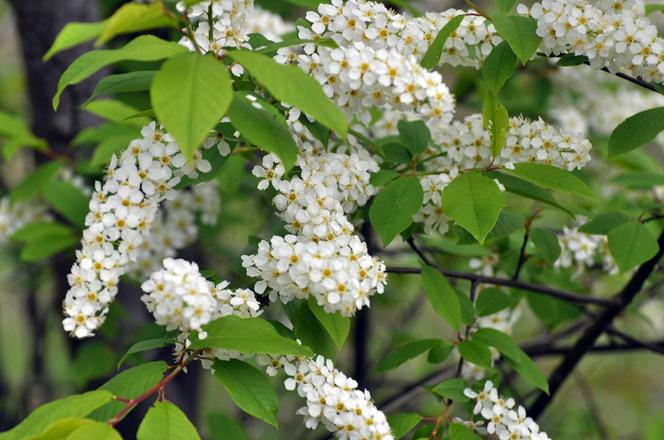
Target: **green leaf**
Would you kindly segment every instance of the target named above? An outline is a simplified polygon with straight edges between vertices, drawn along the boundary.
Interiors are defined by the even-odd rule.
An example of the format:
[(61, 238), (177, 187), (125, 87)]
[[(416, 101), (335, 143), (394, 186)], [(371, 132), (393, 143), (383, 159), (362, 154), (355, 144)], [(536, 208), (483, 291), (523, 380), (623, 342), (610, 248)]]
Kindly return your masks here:
[(610, 180), (614, 183), (633, 188), (648, 188), (655, 186), (664, 185), (664, 174), (660, 174), (648, 172), (632, 172), (628, 173), (624, 173)]
[(23, 147), (35, 149), (41, 151), (45, 150), (48, 146), (46, 141), (34, 135), (24, 120), (18, 116), (0, 111), (0, 138), (7, 138), (6, 142), (2, 145), (3, 151), (3, 157), (8, 161)]
[(482, 109), (482, 115), (485, 128), (489, 131), (491, 142), (491, 149), (493, 157), (498, 157), (506, 142), (509, 125), (509, 115), (507, 110), (504, 105), (499, 102), (498, 98), (493, 92), (489, 92), (484, 99)]
[(515, 369), (520, 375), (548, 394), (548, 385), (546, 377), (527, 354), (521, 349), (511, 336), (492, 328), (487, 327), (480, 329), (472, 335), (472, 340), (478, 342), (491, 346), (498, 350), (501, 354), (511, 360)]
[(379, 372), (384, 372), (398, 367), (404, 363), (439, 345), (442, 340), (436, 339), (422, 339), (405, 343), (396, 347), (385, 356), (379, 363), (375, 369)]
[(83, 108), (87, 111), (109, 121), (117, 123), (124, 123), (130, 125), (135, 125), (141, 127), (150, 121), (146, 118), (134, 118), (129, 121), (126, 120), (139, 111), (136, 108), (117, 100), (109, 99), (98, 99), (87, 103)]
[[(68, 436), (79, 428), (86, 424), (94, 423), (91, 420), (79, 417), (67, 417), (56, 421), (48, 426), (41, 434), (27, 438), (30, 440), (61, 440), (69, 438)], [(2, 438), (1, 434), (0, 438)]]
[(516, 3), (516, 0), (496, 0), (496, 2), (501, 12), (507, 13), (513, 8), (515, 3)]
[(503, 41), (499, 45), (495, 46), (485, 60), (481, 67), (481, 73), (484, 80), (487, 85), (492, 92), (497, 95), (505, 83), (515, 72), (517, 64), (517, 58), (507, 42)]
[(482, 438), (477, 434), (469, 428), (459, 423), (453, 423), (449, 425), (448, 431), (449, 435), (449, 440), (481, 440)]
[(646, 4), (645, 7), (645, 14), (648, 15), (654, 12), (660, 11), (658, 12), (660, 12), (664, 11), (664, 5), (660, 4)]
[(403, 145), (395, 142), (391, 142), (383, 146), (386, 161), (399, 164), (400, 163), (406, 164), (410, 162), (412, 158), (407, 148)]
[(612, 229), (629, 221), (629, 217), (621, 213), (613, 211), (600, 214), (584, 224), (579, 228), (579, 232), (598, 235), (606, 235)]
[(485, 238), (495, 225), (504, 204), (503, 194), (493, 180), (477, 172), (470, 172), (459, 176), (443, 189), (442, 204), (444, 212), (458, 224), (472, 234), (478, 242), (483, 243)]
[(311, 311), (326, 330), (338, 348), (342, 347), (349, 333), (350, 327), (350, 318), (344, 317), (338, 312), (334, 313), (328, 313), (321, 306), (317, 304), (314, 298), (310, 297), (308, 301), (308, 306)]
[(558, 238), (554, 233), (546, 229), (536, 228), (531, 228), (530, 233), (530, 237), (532, 241), (542, 257), (550, 264), (554, 264), (560, 255), (561, 250)]
[(458, 349), (461, 355), (465, 360), (482, 368), (487, 369), (492, 369), (492, 355), (490, 349), (485, 345), (475, 340), (467, 339), (458, 344)]
[(452, 400), (456, 402), (464, 402), (470, 400), (465, 396), (464, 391), (468, 386), (466, 380), (461, 378), (451, 378), (453, 379), (448, 379), (428, 389), (435, 394), (444, 398)]
[(527, 295), (527, 301), (533, 313), (549, 327), (554, 327), (559, 324), (570, 320), (580, 315), (581, 311), (577, 307), (572, 305), (565, 301), (545, 295), (529, 292)]
[(313, 356), (311, 350), (286, 337), (281, 336), (269, 322), (259, 318), (251, 318), (243, 319), (233, 315), (220, 318), (202, 327), (208, 334), (207, 338), (200, 340), (194, 340), (191, 345), (191, 349), (212, 348), (221, 348), (239, 351), (243, 353), (260, 353), (280, 355)]
[(91, 439), (100, 440), (122, 440), (122, 438), (118, 432), (106, 423), (98, 422), (92, 422), (84, 424), (70, 434), (65, 438), (68, 440), (87, 440)]
[(90, 51), (77, 58), (63, 73), (58, 83), (57, 91), (53, 99), (53, 109), (58, 108), (60, 96), (68, 86), (77, 84), (108, 65), (121, 61), (155, 61), (170, 57), (188, 51), (185, 47), (174, 42), (165, 41), (150, 35), (144, 35), (138, 37), (119, 49)]
[(459, 329), (461, 322), (461, 306), (457, 294), (444, 276), (437, 270), (427, 265), (421, 265), (422, 277), (422, 281), (426, 295), (430, 303), (436, 312), (456, 330)]
[(525, 218), (522, 214), (503, 209), (500, 214), (496, 224), (489, 234), (487, 235), (486, 240), (493, 240), (509, 236), (513, 233), (524, 228)]
[(249, 440), (241, 423), (236, 419), (221, 413), (211, 413), (208, 417), (209, 436), (210, 440)]
[(150, 91), (153, 108), (159, 120), (174, 138), (187, 158), (191, 158), (205, 138), (225, 114), (233, 98), (231, 81), (224, 64), (211, 57), (193, 53), (186, 53), (169, 58), (155, 76)]
[(110, 392), (103, 390), (97, 390), (71, 396), (41, 405), (33, 411), (19, 424), (9, 431), (0, 434), (0, 439), (5, 440), (23, 439), (40, 434), (55, 421), (68, 417), (85, 417), (94, 410), (112, 400), (113, 396)]
[(11, 191), (9, 196), (11, 202), (22, 201), (26, 200), (40, 193), (45, 187), (49, 185), (63, 166), (62, 162), (53, 161), (42, 165), (34, 170), (22, 181), (15, 187)]
[(423, 191), (419, 180), (415, 177), (401, 177), (386, 185), (378, 194), (374, 199), (369, 210), (369, 219), (379, 235), (384, 246), (387, 246), (398, 234), (406, 229), (411, 225), (413, 217), (421, 208), (423, 200)]
[(113, 13), (94, 45), (99, 46), (111, 40), (117, 35), (142, 31), (150, 29), (165, 27), (176, 27), (177, 23), (173, 18), (165, 16), (160, 3), (155, 2), (151, 4), (128, 3), (123, 5)]
[(458, 15), (450, 19), (439, 31), (431, 45), (427, 50), (422, 59), (421, 64), (424, 67), (428, 69), (432, 69), (437, 66), (440, 61), (445, 44), (449, 38), (458, 28), (466, 15)]
[(158, 401), (154, 405), (147, 413), (140, 425), (137, 434), (137, 440), (200, 440), (200, 437), (195, 428), (183, 412), (172, 403), (168, 401)]
[(121, 358), (118, 362), (116, 368), (119, 369), (129, 355), (163, 347), (174, 343), (176, 338), (170, 337), (165, 337), (163, 338), (159, 338), (146, 340), (133, 344)]
[(643, 263), (656, 255), (659, 249), (656, 239), (646, 226), (636, 221), (629, 221), (610, 230), (607, 236), (609, 249), (621, 272), (621, 274)]
[(293, 138), (283, 115), (275, 108), (265, 101), (260, 99), (253, 95), (240, 92), (235, 92), (230, 106), (228, 110), (228, 115), (232, 123), (246, 140), (268, 152), (275, 153), (281, 160), (288, 172), (294, 165), (297, 155), (297, 146)]
[(519, 301), (516, 298), (503, 292), (502, 290), (494, 287), (488, 287), (483, 289), (482, 289), (478, 296), (475, 304), (475, 308), (479, 316), (488, 316), (515, 305)]
[[(113, 377), (99, 388), (110, 391), (114, 395), (129, 399), (135, 398), (143, 394), (162, 379), (164, 373), (167, 369), (167, 364), (162, 361), (156, 361), (139, 365), (135, 367), (124, 370)], [(113, 417), (125, 406), (125, 402), (113, 401), (97, 409), (88, 416), (89, 418), (100, 421), (105, 421), (109, 420)]]
[(534, 163), (520, 163), (515, 165), (514, 174), (521, 178), (541, 186), (547, 188), (576, 195), (584, 196), (590, 198), (595, 198), (595, 196), (590, 188), (584, 182), (571, 172), (549, 165)]
[(507, 191), (517, 195), (541, 202), (557, 208), (565, 212), (573, 217), (574, 215), (571, 211), (558, 203), (551, 193), (538, 186), (520, 178), (506, 174), (495, 172), (491, 172), (490, 176), (495, 178), (504, 186)]
[(89, 201), (87, 196), (81, 192), (81, 190), (67, 182), (56, 180), (47, 185), (43, 189), (43, 195), (51, 207), (74, 225), (83, 228), (85, 225), (85, 218), (88, 212), (88, 207)]
[(398, 177), (399, 173), (393, 170), (389, 169), (381, 169), (376, 173), (372, 174), (370, 178), (370, 183), (374, 186), (383, 186)]
[(395, 440), (401, 439), (403, 437), (420, 423), (423, 417), (416, 413), (402, 413), (400, 414), (395, 414), (387, 416), (387, 421), (392, 431), (392, 435)]
[(232, 51), (227, 54), (236, 61), (243, 65), (256, 80), (260, 83), (278, 100), (293, 105), (312, 117), (320, 123), (334, 131), (338, 136), (345, 139), (347, 135), (349, 127), (348, 121), (343, 113), (326, 95), (318, 82), (296, 66), (278, 64), (271, 58), (265, 55), (247, 51)]
[(127, 73), (115, 74), (105, 77), (98, 82), (89, 101), (99, 96), (107, 96), (125, 93), (141, 92), (149, 90), (155, 75), (157, 71), (135, 71)]
[(571, 53), (567, 53), (562, 56), (557, 62), (556, 64), (561, 67), (576, 66), (590, 62), (587, 56), (581, 55), (576, 55)]
[(609, 157), (613, 157), (633, 150), (652, 141), (660, 132), (664, 130), (664, 107), (659, 107), (640, 112), (628, 118), (618, 125), (610, 135), (608, 147)]
[(23, 262), (36, 262), (51, 256), (65, 250), (74, 248), (79, 244), (80, 240), (78, 237), (72, 236), (50, 236), (48, 240), (40, 241), (32, 241), (22, 248), (20, 256), (20, 260)]
[(56, 37), (52, 45), (44, 56), (43, 61), (45, 62), (61, 51), (68, 49), (84, 42), (92, 40), (102, 33), (108, 23), (108, 19), (100, 22), (86, 23), (73, 22), (65, 25)]
[(115, 355), (112, 349), (105, 343), (98, 341), (92, 341), (82, 344), (75, 354), (71, 367), (75, 382), (82, 388), (89, 380), (102, 378), (113, 371), (115, 363)]
[(446, 341), (440, 340), (439, 344), (432, 348), (429, 352), (427, 358), (427, 362), (434, 364), (443, 362), (447, 359), (454, 349), (453, 345)]
[(70, 227), (60, 223), (48, 222), (40, 222), (38, 223), (31, 223), (21, 228), (14, 233), (11, 238), (14, 240), (24, 242), (31, 242), (47, 240), (53, 237), (74, 237), (75, 231)]
[(537, 22), (532, 18), (524, 16), (504, 15), (506, 14), (498, 13), (493, 16), (491, 20), (495, 27), (497, 32), (502, 38), (508, 42), (514, 52), (524, 65), (532, 57), (539, 46), (542, 39), (536, 34), (537, 26)]
[(42, 433), (38, 436), (30, 437), (29, 440), (87, 440), (93, 438), (96, 440), (123, 440), (118, 432), (106, 423), (102, 423), (79, 417), (70, 417), (59, 420), (52, 424)]
[(334, 341), (328, 332), (322, 324), (312, 312), (308, 302), (303, 302), (298, 304), (296, 303), (289, 304), (286, 308), (288, 317), (292, 324), (294, 335), (301, 340), (303, 344), (310, 348), (315, 353), (324, 355), (327, 358), (334, 359), (336, 355), (337, 347)]
[(398, 124), (399, 137), (402, 144), (403, 143), (413, 155), (423, 153), (431, 140), (431, 133), (423, 120), (412, 121), (400, 120)]
[(215, 361), (214, 366), (214, 375), (224, 386), (233, 400), (241, 409), (249, 414), (262, 420), (276, 428), (278, 424), (276, 418), (278, 411), (278, 401), (276, 393), (264, 373), (252, 366), (244, 362), (234, 359), (227, 361)]

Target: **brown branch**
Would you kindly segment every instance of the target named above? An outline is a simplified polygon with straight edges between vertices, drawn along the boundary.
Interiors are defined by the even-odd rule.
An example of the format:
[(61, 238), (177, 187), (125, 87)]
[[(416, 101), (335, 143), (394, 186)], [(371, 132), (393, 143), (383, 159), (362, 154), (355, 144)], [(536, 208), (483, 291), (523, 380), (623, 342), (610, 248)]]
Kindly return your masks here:
[(549, 378), (549, 386), (550, 394), (540, 393), (528, 412), (533, 419), (537, 419), (544, 411), (550, 403), (562, 385), (588, 351), (592, 349), (597, 340), (634, 299), (641, 290), (646, 281), (653, 272), (664, 254), (664, 231), (658, 238), (659, 250), (655, 256), (640, 266), (626, 285), (615, 297), (616, 301), (605, 309), (584, 332), (553, 372)]
[[(614, 299), (601, 298), (571, 293), (545, 286), (523, 282), (516, 280), (507, 279), (487, 276), (471, 273), (460, 272), (449, 270), (434, 266), (444, 275), (451, 278), (462, 279), (487, 284), (517, 288), (553, 297), (581, 305), (592, 304), (606, 306), (614, 306), (618, 303)], [(397, 274), (417, 274), (421, 273), (420, 268), (402, 267), (387, 267), (386, 272)]]

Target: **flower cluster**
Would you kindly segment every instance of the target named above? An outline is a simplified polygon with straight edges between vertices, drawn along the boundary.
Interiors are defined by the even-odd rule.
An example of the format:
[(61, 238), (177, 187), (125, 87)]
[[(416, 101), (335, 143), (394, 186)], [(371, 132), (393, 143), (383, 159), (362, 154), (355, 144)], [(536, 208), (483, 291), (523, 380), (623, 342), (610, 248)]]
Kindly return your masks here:
[(369, 297), (377, 291), (382, 293), (386, 278), (384, 264), (368, 254), (366, 245), (354, 233), (354, 228), (345, 215), (363, 205), (375, 190), (369, 183), (370, 173), (377, 171), (377, 163), (363, 150), (359, 149), (348, 154), (327, 152), (309, 143), (303, 145), (297, 164), (301, 171), (300, 175), (283, 181), (284, 169), (275, 155), (264, 156), (263, 165), (255, 167), (254, 174), (262, 179), (258, 187), (264, 189), (271, 185), (279, 192), (273, 201), (278, 210), (278, 215), (287, 223), (286, 228), (291, 234), (284, 236), (275, 236), (269, 241), (259, 243), (257, 255), (242, 256), (247, 275), (260, 278), (254, 287), (260, 294), (269, 288), (271, 301), (278, 299), (285, 303), (295, 298), (305, 298), (311, 295), (329, 312), (339, 311), (345, 316), (353, 315), (356, 310), (369, 305)]
[(534, 18), (537, 22), (537, 34), (544, 39), (540, 49), (547, 54), (556, 55), (571, 53), (588, 57), (592, 66), (598, 68), (605, 67), (612, 71), (625, 73), (659, 83), (664, 80), (664, 40), (658, 36), (657, 28), (646, 19), (643, 2), (634, 0), (604, 0), (593, 2), (582, 0), (542, 0), (529, 8), (521, 3), (517, 8), (517, 13)]
[[(363, 42), (375, 49), (393, 50), (407, 57), (421, 59), (437, 34), (453, 17), (467, 13), (466, 11), (451, 9), (438, 13), (430, 12), (421, 17), (410, 18), (394, 12), (381, 3), (363, 0), (332, 0), (330, 4), (319, 4), (317, 12), (311, 11), (307, 13), (306, 18), (311, 25), (310, 29), (300, 27), (300, 37), (315, 40), (321, 38), (333, 38), (339, 46), (350, 46), (356, 42)], [(461, 65), (477, 68), (495, 45), (501, 41), (491, 23), (471, 10), (463, 19), (456, 31), (451, 34), (443, 47), (442, 61), (453, 66)]]
[(110, 304), (116, 295), (119, 279), (126, 271), (129, 263), (135, 259), (155, 219), (160, 202), (164, 199), (172, 199), (176, 196), (175, 186), (183, 176), (196, 177), (199, 172), (208, 172), (211, 168), (210, 163), (203, 159), (200, 151), (196, 152), (190, 166), (172, 137), (164, 132), (153, 122), (142, 129), (142, 138), (132, 141), (120, 157), (114, 155), (107, 169), (104, 183), (96, 182), (95, 190), (89, 205), (90, 211), (86, 217), (81, 249), (76, 252), (76, 261), (67, 277), (70, 287), (63, 304), (66, 317), (63, 321), (64, 328), (76, 337), (88, 337), (102, 324)]
[[(165, 326), (167, 330), (178, 330), (186, 335), (193, 331), (199, 331), (203, 325), (217, 318), (233, 314), (244, 318), (257, 316), (260, 308), (259, 304), (250, 290), (244, 289), (233, 291), (227, 289), (228, 282), (223, 282), (216, 285), (204, 278), (200, 273), (197, 265), (181, 259), (166, 258), (163, 262), (163, 269), (155, 272), (140, 286), (145, 293), (141, 298), (154, 317), (157, 324)], [(202, 339), (206, 338), (205, 332), (199, 332), (198, 336)]]
[(306, 406), (296, 412), (304, 417), (306, 427), (315, 430), (320, 423), (339, 439), (393, 440), (393, 437), (385, 416), (373, 403), (369, 391), (359, 391), (357, 382), (336, 369), (331, 360), (318, 356), (314, 359), (295, 358), (288, 356), (276, 358), (265, 356), (259, 356), (258, 361), (267, 366), (267, 373), (274, 376), (282, 368), (288, 377), (284, 383), (287, 390), (296, 390), (301, 397), (306, 399)]
[(525, 408), (521, 404), (517, 407), (513, 398), (506, 398), (499, 395), (497, 390), (491, 381), (487, 381), (481, 392), (476, 392), (467, 387), (463, 393), (469, 398), (476, 402), (473, 411), (474, 415), (480, 414), (487, 422), (486, 428), (478, 427), (479, 423), (470, 421), (469, 426), (475, 429), (481, 434), (491, 434), (496, 436), (501, 440), (508, 440), (525, 438), (535, 440), (549, 440), (548, 434), (541, 432), (537, 423), (531, 418), (527, 416)]
[(135, 279), (144, 279), (151, 273), (159, 268), (165, 258), (175, 256), (176, 252), (193, 243), (198, 236), (199, 230), (196, 220), (198, 214), (201, 224), (211, 226), (216, 224), (220, 211), (220, 197), (217, 184), (213, 182), (207, 182), (193, 187), (191, 191), (179, 191), (174, 199), (165, 201), (158, 213), (149, 232), (149, 239), (143, 241), (137, 252), (136, 259), (129, 263), (128, 271)]
[(49, 217), (46, 207), (39, 203), (25, 202), (14, 202), (10, 201), (9, 197), (3, 197), (0, 201), (0, 244), (6, 243), (16, 231), (29, 224), (45, 220)]
[(618, 272), (618, 268), (609, 251), (607, 238), (603, 235), (593, 235), (579, 232), (579, 226), (585, 222), (585, 219), (579, 218), (577, 223), (570, 227), (564, 227), (558, 238), (561, 249), (561, 253), (558, 259), (555, 263), (555, 268), (565, 268), (576, 267), (576, 273), (577, 275), (588, 269), (600, 264), (603, 269), (609, 273), (614, 274)]
[(489, 166), (500, 166), (513, 169), (514, 164), (535, 162), (551, 165), (570, 170), (584, 167), (590, 160), (591, 143), (575, 135), (562, 133), (542, 120), (532, 121), (519, 117), (511, 117), (507, 135), (506, 144), (498, 157), (492, 157), (490, 134), (484, 127), (481, 115), (475, 114), (446, 126), (433, 126), (432, 137), (441, 148), (430, 147), (427, 153), (433, 158), (425, 162), (425, 171), (440, 171), (440, 173), (419, 178), (425, 193), (423, 207), (414, 219), (423, 223), (426, 234), (436, 231), (443, 233), (448, 230), (448, 220), (442, 208), (441, 190), (462, 171), (477, 168), (485, 168)]

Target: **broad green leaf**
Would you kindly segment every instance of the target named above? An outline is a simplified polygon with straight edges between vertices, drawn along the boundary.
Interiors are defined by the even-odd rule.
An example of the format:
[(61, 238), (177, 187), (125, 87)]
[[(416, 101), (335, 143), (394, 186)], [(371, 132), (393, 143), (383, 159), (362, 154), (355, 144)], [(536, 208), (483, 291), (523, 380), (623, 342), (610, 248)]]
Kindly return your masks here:
[(395, 414), (387, 416), (387, 421), (392, 431), (392, 435), (395, 440), (401, 439), (403, 437), (410, 431), (418, 425), (423, 417), (416, 413), (402, 413), (400, 414)]
[(503, 209), (500, 214), (496, 224), (489, 234), (487, 235), (486, 240), (494, 240), (508, 236), (517, 231), (524, 229), (525, 218), (522, 214)]
[(475, 312), (473, 304), (467, 294), (461, 292), (457, 288), (453, 291), (455, 291), (461, 307), (461, 323), (468, 325), (472, 325), (475, 320)]
[(521, 178), (546, 188), (591, 198), (595, 198), (595, 196), (590, 188), (577, 176), (570, 172), (554, 166), (536, 163), (521, 163), (515, 165), (514, 174)]
[[(38, 435), (27, 438), (30, 440), (66, 440), (70, 434), (86, 424), (94, 423), (93, 421), (82, 417), (67, 417), (56, 421), (48, 426), (43, 432)], [(2, 438), (1, 434), (0, 438)]]
[(579, 316), (581, 312), (576, 306), (572, 305), (565, 301), (545, 295), (529, 292), (527, 295), (527, 300), (531, 309), (538, 318), (548, 326), (552, 328), (564, 322), (570, 321), (572, 319)]
[(247, 94), (240, 92), (235, 92), (230, 106), (228, 110), (228, 115), (232, 123), (245, 139), (266, 151), (277, 155), (281, 160), (287, 171), (294, 166), (297, 155), (297, 146), (290, 131), (283, 115), (275, 107), (251, 94)]
[(239, 351), (243, 353), (260, 353), (282, 355), (312, 356), (311, 350), (286, 337), (281, 336), (269, 322), (259, 318), (251, 318), (243, 319), (233, 315), (220, 318), (202, 327), (209, 335), (203, 340), (194, 340), (191, 345), (191, 349), (210, 348), (221, 348)]
[(265, 55), (247, 51), (232, 51), (227, 54), (247, 69), (249, 73), (273, 95), (278, 100), (294, 106), (306, 113), (323, 125), (331, 129), (341, 138), (346, 138), (349, 127), (348, 121), (343, 113), (326, 95), (318, 82), (296, 66), (278, 64), (271, 58)]
[(383, 186), (398, 177), (399, 173), (393, 170), (389, 169), (381, 169), (376, 173), (372, 174), (370, 178), (370, 183), (374, 186), (378, 187)]
[(39, 241), (32, 241), (28, 243), (21, 249), (20, 260), (24, 262), (36, 262), (68, 249), (72, 249), (80, 243), (80, 238), (75, 236), (52, 236), (47, 239), (49, 240)]
[(14, 240), (24, 242), (32, 242), (36, 241), (47, 240), (53, 237), (73, 237), (75, 234), (75, 230), (68, 226), (60, 223), (48, 222), (40, 222), (38, 223), (31, 223), (21, 228), (14, 233), (11, 238)]
[(164, 15), (160, 2), (155, 2), (150, 4), (128, 3), (123, 5), (113, 13), (94, 45), (99, 46), (111, 40), (117, 35), (142, 31), (150, 29), (165, 27), (174, 27), (178, 24), (174, 19)]
[(471, 429), (459, 423), (450, 423), (448, 430), (449, 436), (449, 440), (481, 440), (482, 438)]
[(550, 264), (554, 264), (560, 255), (561, 250), (558, 238), (554, 233), (547, 229), (537, 228), (531, 228), (530, 233), (530, 237), (532, 241), (542, 257)]
[(0, 440), (20, 440), (33, 436), (38, 435), (54, 422), (61, 419), (69, 417), (85, 417), (94, 410), (98, 408), (112, 400), (113, 396), (110, 392), (103, 390), (97, 390), (71, 396), (42, 405), (33, 411), (19, 424), (10, 430), (0, 434)]
[(542, 39), (536, 34), (537, 22), (532, 18), (524, 16), (507, 15), (498, 13), (493, 16), (491, 20), (495, 27), (498, 34), (508, 42), (514, 52), (524, 65), (534, 55)]
[[(136, 398), (144, 393), (159, 382), (163, 377), (164, 372), (167, 370), (167, 364), (162, 361), (156, 361), (139, 365), (135, 367), (124, 370), (113, 377), (101, 386), (100, 389), (107, 390), (116, 395), (128, 399)], [(97, 409), (88, 416), (89, 418), (100, 421), (105, 421), (109, 420), (113, 417), (124, 407), (125, 403), (118, 401), (112, 401)]]
[(74, 225), (83, 228), (85, 225), (85, 218), (88, 212), (89, 198), (76, 187), (66, 181), (55, 180), (43, 188), (43, 195), (51, 207)]
[(611, 211), (596, 216), (584, 224), (579, 228), (579, 232), (598, 235), (606, 235), (612, 229), (629, 221), (629, 217), (619, 212)]
[(211, 413), (208, 417), (208, 427), (210, 440), (249, 440), (246, 434), (243, 426), (239, 421), (234, 418), (221, 413)]
[(90, 421), (92, 422), (83, 424), (78, 428), (69, 434), (66, 438), (66, 440), (88, 440), (92, 439), (97, 440), (122, 440), (122, 438), (118, 432), (106, 423), (95, 421)]
[(89, 381), (93, 379), (99, 379), (113, 372), (115, 364), (115, 353), (107, 344), (100, 341), (87, 341), (79, 347), (75, 354), (71, 367), (74, 379), (77, 384), (82, 387)]
[(621, 272), (621, 274), (643, 263), (653, 257), (658, 252), (659, 248), (655, 236), (649, 231), (647, 227), (640, 223), (635, 221), (629, 221), (610, 230), (607, 236), (609, 249)]
[(118, 123), (124, 123), (130, 125), (135, 125), (141, 127), (150, 122), (147, 118), (129, 118), (139, 112), (136, 108), (114, 99), (99, 99), (88, 102), (83, 108), (87, 111), (111, 122)]
[(442, 340), (436, 339), (424, 339), (405, 343), (396, 347), (385, 356), (379, 363), (375, 369), (379, 372), (384, 372), (398, 367), (408, 361), (439, 345)]
[(215, 361), (214, 366), (214, 375), (224, 386), (233, 400), (241, 409), (249, 414), (262, 420), (276, 428), (277, 426), (278, 401), (276, 393), (264, 373), (245, 362), (233, 359), (228, 361)]
[(469, 400), (463, 392), (468, 386), (468, 384), (465, 379), (459, 378), (451, 378), (453, 379), (448, 379), (428, 389), (435, 394), (444, 398), (452, 400), (456, 402), (464, 402)]
[(324, 355), (327, 358), (333, 359), (336, 357), (337, 345), (329, 333), (326, 329), (313, 313), (308, 302), (303, 302), (298, 304), (293, 302), (286, 307), (288, 317), (293, 326), (293, 332), (295, 337), (301, 340), (303, 344), (310, 348), (315, 353)]
[(410, 162), (412, 158), (407, 148), (403, 145), (394, 141), (383, 146), (383, 149), (385, 156), (386, 161), (399, 164), (405, 164)]
[(504, 356), (511, 360), (516, 371), (524, 378), (548, 394), (548, 385), (546, 377), (527, 354), (521, 349), (511, 336), (490, 327), (486, 327), (480, 329), (472, 335), (472, 340), (485, 344), (495, 348)]
[(518, 302), (518, 299), (505, 293), (500, 289), (493, 287), (489, 287), (482, 289), (477, 298), (475, 304), (475, 308), (479, 316), (486, 316), (491, 315), (514, 305)]
[(429, 350), (427, 357), (427, 362), (434, 364), (443, 362), (447, 359), (454, 349), (453, 345), (446, 341), (440, 340), (439, 344)]
[(175, 139), (186, 157), (191, 158), (205, 138), (225, 114), (233, 98), (231, 81), (224, 64), (211, 57), (193, 53), (185, 53), (168, 59), (155, 76), (150, 90), (151, 100), (157, 117)]
[(60, 96), (68, 86), (77, 84), (108, 65), (121, 61), (155, 61), (171, 57), (188, 51), (185, 47), (174, 42), (165, 41), (150, 35), (142, 35), (131, 41), (121, 48), (109, 50), (98, 50), (87, 52), (75, 60), (62, 75), (58, 83), (57, 91), (53, 99), (53, 109), (58, 108)]
[(32, 132), (25, 121), (18, 116), (0, 111), (0, 139), (6, 139), (2, 148), (3, 157), (8, 161), (23, 147), (36, 149), (42, 151), (48, 148), (47, 142), (43, 139), (36, 137)]
[(557, 208), (565, 212), (571, 216), (574, 216), (573, 212), (559, 204), (550, 192), (534, 184), (520, 178), (506, 174), (495, 172), (491, 172), (490, 176), (495, 178), (504, 186), (507, 191), (517, 195), (541, 202)]
[(491, 149), (493, 157), (498, 157), (506, 142), (509, 125), (509, 115), (507, 110), (504, 105), (500, 103), (498, 97), (492, 92), (488, 92), (483, 102), (482, 111), (482, 115), (485, 128), (489, 131), (491, 142)]
[(483, 243), (485, 238), (495, 225), (504, 204), (503, 194), (493, 180), (477, 172), (470, 172), (456, 177), (443, 191), (442, 198), (442, 204), (444, 212), (459, 225), (472, 234), (478, 242)]
[(421, 62), (422, 66), (428, 69), (432, 69), (437, 66), (441, 59), (442, 53), (446, 42), (449, 38), (458, 28), (466, 15), (458, 15), (450, 19), (439, 31), (431, 45), (427, 50)]
[(508, 13), (514, 6), (517, 0), (496, 0), (496, 3), (501, 11), (501, 12)]
[(43, 61), (47, 61), (55, 55), (62, 51), (87, 41), (93, 40), (103, 31), (109, 20), (105, 20), (100, 22), (84, 23), (74, 22), (66, 24), (58, 34), (52, 45), (44, 56)]
[(423, 199), (423, 190), (419, 181), (416, 177), (401, 177), (387, 184), (378, 194), (374, 199), (369, 210), (369, 219), (379, 235), (384, 246), (386, 246), (401, 232), (408, 228), (412, 222), (414, 215), (418, 212), (422, 205)]
[(399, 137), (402, 144), (406, 146), (413, 155), (423, 153), (431, 140), (431, 133), (423, 120), (412, 121), (400, 120), (398, 124)]
[(652, 172), (641, 172), (637, 171), (637, 172), (624, 173), (610, 180), (614, 183), (626, 186), (632, 188), (648, 188), (655, 186), (664, 185), (664, 174), (659, 174)]
[(573, 66), (577, 66), (583, 64), (590, 62), (589, 61), (588, 57), (583, 55), (576, 55), (572, 53), (567, 53), (562, 56), (556, 63), (557, 65), (562, 67)]
[(105, 96), (117, 94), (148, 91), (149, 90), (155, 75), (157, 71), (135, 71), (127, 73), (115, 74), (107, 76), (98, 82), (89, 101), (99, 96)]
[(645, 7), (645, 14), (648, 15), (654, 12), (660, 11), (660, 12), (664, 11), (664, 5), (662, 4), (646, 4)]
[(200, 437), (195, 428), (183, 412), (172, 403), (168, 401), (158, 401), (154, 405), (147, 413), (140, 425), (137, 434), (137, 440), (200, 440)]
[(626, 119), (615, 128), (611, 134), (609, 140), (609, 157), (613, 157), (633, 150), (652, 141), (658, 134), (664, 130), (664, 107), (659, 107), (640, 112)]
[(62, 162), (52, 161), (40, 166), (31, 172), (27, 177), (11, 190), (9, 197), (12, 202), (23, 201), (41, 193), (44, 188), (49, 185), (63, 166)]
[(314, 297), (310, 297), (308, 301), (308, 306), (311, 311), (326, 330), (338, 348), (342, 348), (350, 330), (350, 318), (344, 317), (338, 312), (334, 313), (328, 313), (321, 306), (317, 304)]
[(113, 155), (118, 155), (121, 151), (125, 150), (131, 141), (137, 137), (133, 135), (124, 133), (118, 133), (118, 135), (111, 137), (100, 142), (95, 149), (92, 157), (89, 162), (89, 167), (94, 168), (92, 169), (98, 168), (109, 163)]
[(427, 298), (437, 314), (450, 324), (455, 330), (459, 329), (461, 322), (461, 306), (457, 294), (444, 276), (437, 270), (427, 265), (421, 265), (422, 277), (422, 281)]
[(481, 73), (484, 80), (487, 85), (492, 92), (497, 95), (505, 83), (515, 72), (517, 64), (517, 58), (507, 42), (503, 41), (498, 45), (494, 47), (481, 66)]
[(490, 350), (487, 345), (471, 339), (467, 339), (458, 344), (458, 349), (461, 355), (465, 360), (482, 368), (487, 369), (492, 369), (492, 355)]
[(163, 347), (174, 343), (176, 338), (170, 337), (165, 337), (163, 338), (159, 338), (146, 340), (138, 342), (131, 346), (118, 362), (116, 368), (119, 369), (129, 355), (155, 349)]

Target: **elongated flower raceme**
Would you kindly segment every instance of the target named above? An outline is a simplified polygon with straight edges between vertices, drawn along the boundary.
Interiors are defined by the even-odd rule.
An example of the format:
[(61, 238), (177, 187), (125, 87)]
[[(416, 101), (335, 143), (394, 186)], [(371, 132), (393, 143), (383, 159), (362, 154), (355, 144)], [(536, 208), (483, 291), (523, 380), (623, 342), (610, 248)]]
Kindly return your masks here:
[(142, 129), (142, 138), (131, 142), (129, 146), (119, 157), (114, 156), (106, 171), (105, 182), (96, 182), (95, 191), (89, 205), (90, 211), (86, 217), (81, 249), (76, 252), (76, 261), (68, 277), (70, 287), (63, 304), (65, 316), (63, 327), (74, 336), (81, 338), (91, 336), (104, 320), (110, 304), (116, 296), (120, 277), (125, 274), (131, 261), (136, 260), (140, 247), (148, 235), (161, 201), (174, 198), (176, 194), (174, 187), (184, 175), (195, 177), (200, 172), (210, 172), (210, 163), (203, 159), (200, 151), (195, 154), (191, 165), (187, 164), (178, 146), (171, 137), (153, 122)]

